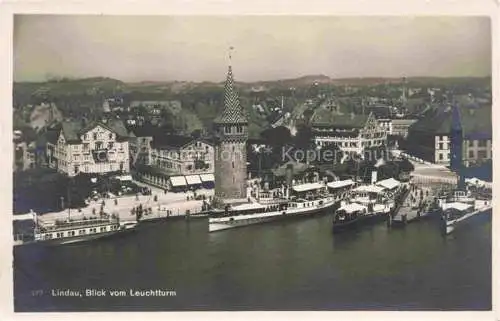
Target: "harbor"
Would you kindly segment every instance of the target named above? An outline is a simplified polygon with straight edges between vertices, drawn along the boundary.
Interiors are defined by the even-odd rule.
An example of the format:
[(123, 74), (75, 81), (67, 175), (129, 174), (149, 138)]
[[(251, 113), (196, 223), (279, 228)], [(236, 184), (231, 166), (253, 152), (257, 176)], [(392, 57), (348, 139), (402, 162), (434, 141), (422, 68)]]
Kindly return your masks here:
[(14, 14), (12, 100), (12, 195), (11, 236), (14, 312), (291, 311), (486, 311), (492, 310), (493, 132), (492, 128), (491, 21), (488, 16), (440, 17), (262, 16), (257, 15), (185, 17), (165, 16), (67, 16)]
[[(158, 222), (128, 237), (51, 248), (40, 252), (27, 246), (14, 249), (14, 259), (19, 268), (14, 271), (16, 300), (15, 305), (17, 311), (81, 311), (85, 310), (138, 311), (183, 311), (250, 310), (255, 309), (271, 311), (290, 310), (390, 310), (394, 309), (415, 310), (489, 310), (491, 299), (490, 264), (491, 260), (491, 222), (480, 222), (471, 226), (462, 233), (443, 238), (436, 224), (426, 221), (408, 225), (407, 229), (389, 229), (383, 222), (338, 234), (331, 234), (332, 213), (322, 216), (297, 220), (288, 220), (214, 233), (207, 232), (207, 219), (186, 221), (178, 220)], [(80, 289), (91, 288), (118, 289), (173, 289), (178, 296), (169, 298), (112, 297), (58, 298), (47, 295), (35, 297), (30, 293), (33, 288), (47, 289), (56, 288)]]

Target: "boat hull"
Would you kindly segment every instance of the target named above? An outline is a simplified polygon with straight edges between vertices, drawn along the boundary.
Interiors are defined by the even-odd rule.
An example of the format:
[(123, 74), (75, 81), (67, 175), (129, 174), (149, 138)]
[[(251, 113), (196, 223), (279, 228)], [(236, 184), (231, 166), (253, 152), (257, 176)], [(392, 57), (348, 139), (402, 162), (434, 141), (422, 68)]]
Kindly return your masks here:
[(443, 234), (448, 235), (458, 230), (460, 230), (470, 225), (486, 219), (491, 218), (492, 209), (490, 206), (489, 208), (477, 210), (469, 214), (467, 214), (460, 218), (450, 221), (446, 221), (443, 217), (441, 223), (441, 227)]
[(389, 218), (387, 213), (379, 213), (375, 214), (372, 214), (360, 216), (353, 220), (343, 223), (333, 223), (332, 229), (334, 233), (338, 233), (344, 231), (359, 228), (359, 227), (380, 222), (384, 221)]
[(308, 217), (323, 214), (335, 209), (339, 202), (333, 202), (305, 209), (292, 209), (256, 214), (217, 218), (209, 218), (209, 232), (213, 232), (246, 226), (259, 224), (287, 219)]
[(137, 226), (135, 225), (128, 228), (120, 229), (112, 231), (101, 233), (92, 234), (80, 235), (73, 237), (69, 237), (57, 239), (42, 240), (36, 241), (31, 241), (23, 243), (18, 243), (14, 246), (33, 245), (54, 246), (76, 244), (96, 240), (123, 236), (135, 232)]

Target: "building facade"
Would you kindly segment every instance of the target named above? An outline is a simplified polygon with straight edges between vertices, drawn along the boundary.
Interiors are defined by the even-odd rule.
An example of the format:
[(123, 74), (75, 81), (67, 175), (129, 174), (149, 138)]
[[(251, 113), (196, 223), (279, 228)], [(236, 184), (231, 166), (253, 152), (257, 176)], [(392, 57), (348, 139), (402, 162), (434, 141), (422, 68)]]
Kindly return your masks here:
[(394, 135), (400, 136), (404, 138), (408, 137), (408, 131), (410, 126), (418, 120), (416, 119), (392, 119), (392, 129), (391, 134)]
[(248, 123), (246, 115), (240, 104), (239, 99), (234, 87), (234, 83), (231, 64), (228, 69), (227, 77), (224, 90), (224, 105), (222, 111), (214, 121), (214, 128), (216, 136), (215, 149), (215, 196), (218, 200), (223, 201), (238, 199), (246, 199), (247, 195), (247, 165), (246, 144), (248, 137)]
[(185, 175), (208, 174), (214, 172), (214, 149), (213, 145), (206, 141), (199, 139), (194, 139), (190, 137), (176, 136), (166, 136), (161, 141), (153, 140), (151, 148), (150, 159), (150, 165), (173, 175)]
[[(461, 154), (461, 161), (465, 167), (470, 166), (479, 165), (492, 159), (492, 138), (491, 115), (491, 105), (487, 106), (458, 106), (454, 109), (450, 106), (443, 106), (439, 109), (431, 112), (430, 114), (414, 123), (409, 129), (407, 144), (407, 152), (412, 155), (427, 161), (447, 166), (452, 166), (452, 160), (458, 157), (452, 156), (458, 152)], [(457, 134), (458, 130), (453, 120), (460, 117), (460, 135)], [(461, 116), (454, 116), (454, 110)], [(460, 148), (455, 148), (456, 144), (461, 144)], [(457, 135), (461, 137), (460, 142), (457, 139)]]
[(47, 142), (47, 150), (46, 152), (48, 165), (69, 176), (74, 176), (80, 173), (97, 174), (103, 174), (119, 171), (125, 173), (129, 173), (129, 138), (126, 130), (122, 122), (118, 120), (106, 122), (93, 122), (89, 124), (85, 124), (82, 122), (64, 122), (55, 142)]
[(382, 127), (372, 113), (368, 115), (343, 115), (333, 114), (329, 111), (323, 111), (314, 115), (311, 124), (315, 142), (317, 146), (335, 145), (348, 154), (363, 155), (366, 148), (380, 147), (387, 145), (387, 132), (386, 128)]

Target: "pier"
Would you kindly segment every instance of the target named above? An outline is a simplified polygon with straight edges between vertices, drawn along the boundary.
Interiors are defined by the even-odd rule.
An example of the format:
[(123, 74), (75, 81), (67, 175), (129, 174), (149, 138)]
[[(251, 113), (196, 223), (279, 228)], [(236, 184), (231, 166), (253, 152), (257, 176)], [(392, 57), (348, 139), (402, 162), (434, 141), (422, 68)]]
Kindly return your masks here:
[(432, 213), (432, 207), (435, 193), (431, 187), (423, 186), (411, 185), (410, 189), (404, 197), (404, 199), (390, 218), (389, 223), (390, 226), (405, 226), (409, 223), (419, 220), (422, 218), (429, 217)]

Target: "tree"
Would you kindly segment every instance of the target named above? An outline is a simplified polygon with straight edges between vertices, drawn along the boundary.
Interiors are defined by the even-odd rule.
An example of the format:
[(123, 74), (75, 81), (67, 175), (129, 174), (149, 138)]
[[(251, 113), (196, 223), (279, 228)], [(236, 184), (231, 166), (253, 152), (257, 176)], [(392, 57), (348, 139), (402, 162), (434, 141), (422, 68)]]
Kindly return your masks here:
[(398, 166), (399, 166), (400, 171), (405, 172), (411, 172), (415, 170), (414, 166), (408, 159), (404, 158), (403, 159), (403, 160), (399, 162)]
[(271, 146), (283, 146), (292, 142), (292, 137), (289, 129), (283, 126), (278, 126), (280, 127), (273, 128), (269, 128), (260, 133), (261, 138), (267, 143), (265, 144), (267, 144)]
[(311, 128), (308, 126), (300, 126), (297, 128), (297, 132), (293, 140), (294, 144), (296, 148), (301, 149), (305, 151), (315, 147), (314, 145), (315, 145), (313, 141), (313, 134)]

